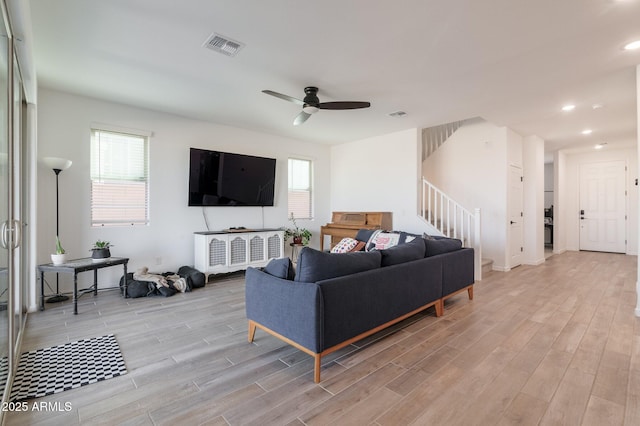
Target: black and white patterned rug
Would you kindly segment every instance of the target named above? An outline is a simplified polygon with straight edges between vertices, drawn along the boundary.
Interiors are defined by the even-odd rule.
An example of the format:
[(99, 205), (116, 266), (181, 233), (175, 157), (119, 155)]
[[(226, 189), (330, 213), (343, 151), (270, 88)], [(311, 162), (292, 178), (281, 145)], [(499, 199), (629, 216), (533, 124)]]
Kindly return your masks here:
[(23, 353), (21, 356), (12, 388), (11, 401), (18, 401), (45, 396), (76, 388), (126, 374), (127, 370), (118, 344), (113, 334), (81, 340), (65, 344)]

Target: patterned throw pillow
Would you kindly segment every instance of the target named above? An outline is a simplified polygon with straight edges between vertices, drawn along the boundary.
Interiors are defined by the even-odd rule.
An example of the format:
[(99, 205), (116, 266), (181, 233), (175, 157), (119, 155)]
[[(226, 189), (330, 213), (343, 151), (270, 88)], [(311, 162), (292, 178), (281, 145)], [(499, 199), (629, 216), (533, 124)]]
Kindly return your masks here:
[(351, 251), (357, 246), (358, 242), (358, 241), (352, 238), (344, 238), (337, 244), (331, 249), (331, 253), (346, 253)]
[(400, 240), (400, 234), (391, 232), (378, 231), (372, 235), (368, 242), (367, 241), (366, 251), (379, 250), (387, 249), (398, 244)]

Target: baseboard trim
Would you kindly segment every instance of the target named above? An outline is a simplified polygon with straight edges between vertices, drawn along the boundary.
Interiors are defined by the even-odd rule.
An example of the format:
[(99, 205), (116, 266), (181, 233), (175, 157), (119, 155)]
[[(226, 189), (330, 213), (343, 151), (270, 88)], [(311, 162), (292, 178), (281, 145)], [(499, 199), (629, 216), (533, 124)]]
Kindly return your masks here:
[(492, 270), (494, 271), (503, 272), (507, 272), (511, 270), (511, 268), (509, 267), (493, 266)]

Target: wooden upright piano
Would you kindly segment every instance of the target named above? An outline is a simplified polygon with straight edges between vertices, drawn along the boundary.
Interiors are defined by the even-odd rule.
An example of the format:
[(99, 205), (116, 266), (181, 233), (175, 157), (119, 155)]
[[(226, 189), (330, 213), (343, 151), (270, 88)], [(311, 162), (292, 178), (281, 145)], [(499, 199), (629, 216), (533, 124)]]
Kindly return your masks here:
[(359, 229), (377, 229), (392, 230), (392, 212), (333, 212), (331, 222), (321, 227), (320, 244), (320, 250), (324, 249), (324, 236), (331, 236), (331, 248), (343, 238), (348, 237), (355, 238), (356, 234)]

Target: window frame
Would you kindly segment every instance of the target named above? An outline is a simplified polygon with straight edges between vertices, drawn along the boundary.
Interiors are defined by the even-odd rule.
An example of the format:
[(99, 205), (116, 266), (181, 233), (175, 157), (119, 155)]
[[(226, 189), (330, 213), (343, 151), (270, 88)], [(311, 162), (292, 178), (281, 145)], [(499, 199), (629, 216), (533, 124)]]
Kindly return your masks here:
[[(89, 219), (91, 228), (106, 227), (143, 226), (150, 225), (150, 144), (152, 133), (144, 130), (130, 129), (100, 124), (92, 124), (90, 130), (90, 177), (90, 217)], [(101, 133), (106, 134), (118, 135), (143, 140), (143, 157), (142, 162), (143, 174), (142, 179), (111, 179), (102, 177), (98, 171), (98, 178), (94, 178), (94, 155), (101, 159), (100, 153), (96, 154), (94, 153), (97, 136), (98, 138)], [(144, 182), (144, 220), (134, 216), (127, 217), (123, 220), (102, 220), (94, 219), (95, 210), (99, 210), (99, 207), (94, 209), (94, 182), (104, 182), (105, 181), (127, 183), (140, 182)]]
[[(291, 203), (291, 195), (292, 191), (306, 191), (308, 194), (308, 204), (309, 202), (308, 214), (304, 216), (295, 216), (296, 219), (307, 220), (314, 220), (314, 209), (315, 205), (314, 200), (314, 162), (311, 158), (297, 157), (293, 156), (288, 158), (287, 165), (287, 216), (291, 217), (292, 212), (290, 201)], [(291, 171), (293, 161), (299, 161), (308, 163), (309, 173), (308, 177), (309, 185), (307, 189), (298, 189), (291, 186), (293, 177)]]

